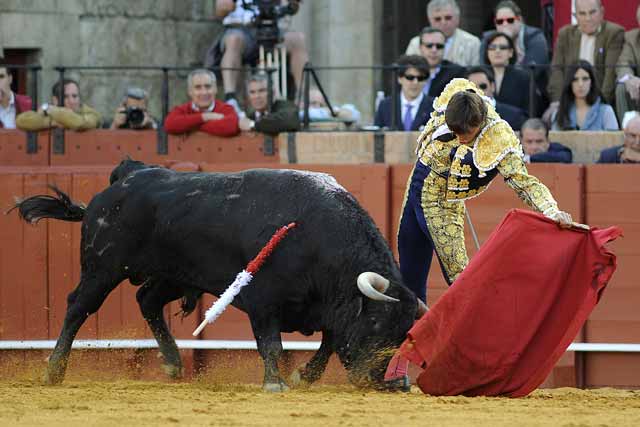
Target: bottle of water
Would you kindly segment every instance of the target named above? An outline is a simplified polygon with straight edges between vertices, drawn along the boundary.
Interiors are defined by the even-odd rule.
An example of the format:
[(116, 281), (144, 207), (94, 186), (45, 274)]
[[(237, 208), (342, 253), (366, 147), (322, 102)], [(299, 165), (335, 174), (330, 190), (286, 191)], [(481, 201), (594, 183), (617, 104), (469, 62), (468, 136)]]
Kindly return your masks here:
[(377, 111), (380, 103), (385, 97), (385, 95), (384, 91), (377, 91), (376, 97), (375, 100), (375, 111)]

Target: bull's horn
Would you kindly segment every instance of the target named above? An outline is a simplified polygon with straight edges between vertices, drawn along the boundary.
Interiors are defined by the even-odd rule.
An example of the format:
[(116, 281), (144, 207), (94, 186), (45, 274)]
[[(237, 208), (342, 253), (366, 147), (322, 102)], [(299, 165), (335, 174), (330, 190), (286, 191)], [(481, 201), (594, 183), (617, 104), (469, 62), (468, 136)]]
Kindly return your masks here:
[(419, 319), (426, 314), (429, 310), (427, 306), (423, 301), (418, 298), (417, 299), (417, 308), (416, 319)]
[(365, 272), (358, 275), (357, 284), (358, 288), (364, 295), (373, 300), (389, 302), (399, 302), (398, 299), (385, 295), (384, 293), (387, 289), (389, 285), (389, 280), (378, 274), (373, 272)]

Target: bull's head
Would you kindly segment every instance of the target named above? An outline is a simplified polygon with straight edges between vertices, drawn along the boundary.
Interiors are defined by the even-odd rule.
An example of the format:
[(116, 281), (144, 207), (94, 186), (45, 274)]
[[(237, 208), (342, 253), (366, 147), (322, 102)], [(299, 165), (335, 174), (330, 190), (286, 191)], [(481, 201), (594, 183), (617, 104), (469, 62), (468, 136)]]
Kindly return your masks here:
[(350, 381), (357, 385), (379, 388), (383, 386), (383, 379), (387, 365), (399, 346), (405, 338), (416, 317), (416, 313), (422, 311), (414, 294), (397, 280), (390, 280), (376, 273), (370, 272), (361, 273), (357, 280), (357, 287), (364, 296), (359, 299), (354, 322), (343, 331), (344, 335), (338, 340), (337, 353), (348, 371)]

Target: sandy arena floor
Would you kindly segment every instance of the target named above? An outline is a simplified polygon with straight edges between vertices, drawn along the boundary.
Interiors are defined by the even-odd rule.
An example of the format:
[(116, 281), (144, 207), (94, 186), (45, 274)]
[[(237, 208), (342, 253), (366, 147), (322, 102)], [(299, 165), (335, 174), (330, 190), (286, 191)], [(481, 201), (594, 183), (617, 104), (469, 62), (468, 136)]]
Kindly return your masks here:
[(640, 391), (604, 389), (586, 391), (569, 388), (537, 391), (527, 398), (517, 399), (495, 398), (426, 397), (415, 387), (410, 394), (394, 394), (362, 391), (346, 386), (315, 386), (282, 394), (263, 393), (258, 386), (213, 384), (202, 381), (175, 383), (129, 381), (99, 382), (65, 382), (62, 386), (48, 387), (34, 381), (5, 382), (0, 382), (0, 425), (59, 426), (113, 426), (200, 425), (233, 426), (305, 425), (314, 426), (408, 426), (539, 426), (640, 426)]

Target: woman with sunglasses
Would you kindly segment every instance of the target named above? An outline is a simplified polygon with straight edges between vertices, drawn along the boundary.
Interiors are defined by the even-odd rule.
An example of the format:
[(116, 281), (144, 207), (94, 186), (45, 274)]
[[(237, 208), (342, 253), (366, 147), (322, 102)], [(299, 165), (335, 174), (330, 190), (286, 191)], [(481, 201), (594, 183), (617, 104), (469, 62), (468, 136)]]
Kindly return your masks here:
[[(517, 107), (528, 115), (530, 108), (530, 95), (529, 97), (530, 78), (528, 73), (514, 66), (516, 59), (515, 46), (512, 39), (506, 33), (494, 32), (487, 39), (488, 44), (484, 59), (491, 67), (494, 74), (495, 82), (495, 100)], [(536, 99), (536, 105), (538, 105), (538, 99)]]
[[(541, 29), (531, 26), (525, 24), (522, 15), (520, 7), (514, 2), (510, 0), (505, 0), (499, 2), (494, 10), (494, 15), (495, 31), (504, 33), (508, 35), (513, 39), (515, 47), (515, 65), (549, 64), (549, 48), (544, 34)], [(481, 48), (481, 58), (484, 57), (486, 49), (488, 44), (487, 40), (494, 31), (488, 31), (483, 34), (483, 42)], [(535, 71), (546, 72), (545, 68), (540, 68)]]
[(611, 106), (602, 102), (600, 90), (591, 64), (586, 61), (582, 60), (568, 68), (566, 72), (558, 110), (552, 117), (552, 130), (587, 130), (591, 131), (614, 130), (619, 130), (618, 124), (614, 110)]

